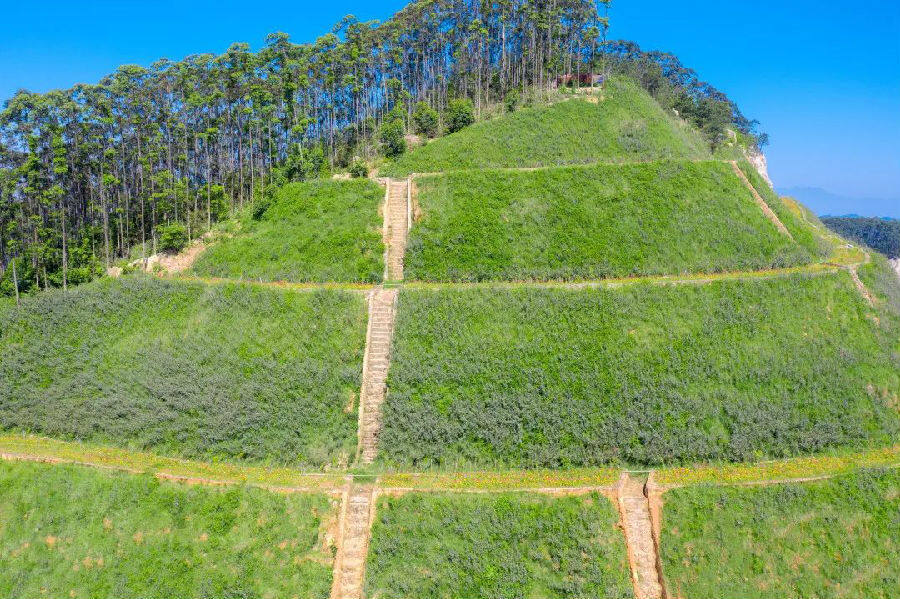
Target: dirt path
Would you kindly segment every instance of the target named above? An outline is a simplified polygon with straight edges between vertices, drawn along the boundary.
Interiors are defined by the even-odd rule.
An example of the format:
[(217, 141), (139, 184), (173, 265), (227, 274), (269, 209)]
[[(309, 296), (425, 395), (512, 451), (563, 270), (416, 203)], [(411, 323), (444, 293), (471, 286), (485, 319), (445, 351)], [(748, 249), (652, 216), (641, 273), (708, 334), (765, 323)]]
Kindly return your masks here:
[(856, 286), (860, 293), (870, 306), (875, 306), (875, 299), (858, 275), (858, 271), (856, 267), (850, 267), (848, 270)]
[(754, 187), (735, 161), (731, 161), (731, 165), (736, 175), (741, 179), (744, 184), (750, 191), (755, 200), (769, 220), (773, 222), (780, 232), (792, 240), (794, 239), (791, 234)]
[(645, 494), (644, 480), (629, 474), (623, 474), (620, 484), (618, 501), (624, 530), (634, 586), (637, 599), (663, 599), (663, 590), (658, 569), (659, 563), (654, 535), (649, 501)]
[(390, 348), (392, 339), (398, 291), (395, 289), (375, 289), (370, 297), (369, 314), (369, 322), (363, 368), (363, 381), (360, 395), (359, 422), (359, 444), (357, 454), (357, 460), (364, 464), (371, 464), (377, 455), (378, 441), (382, 422), (381, 409), (386, 393), (386, 382), (390, 360)]
[(388, 198), (386, 214), (387, 251), (387, 279), (391, 281), (403, 281), (404, 256), (409, 226), (410, 198), (409, 180), (388, 180)]
[(352, 485), (347, 490), (344, 497), (338, 542), (338, 552), (335, 559), (331, 599), (362, 599), (366, 559), (367, 555), (375, 502), (375, 487), (370, 485)]

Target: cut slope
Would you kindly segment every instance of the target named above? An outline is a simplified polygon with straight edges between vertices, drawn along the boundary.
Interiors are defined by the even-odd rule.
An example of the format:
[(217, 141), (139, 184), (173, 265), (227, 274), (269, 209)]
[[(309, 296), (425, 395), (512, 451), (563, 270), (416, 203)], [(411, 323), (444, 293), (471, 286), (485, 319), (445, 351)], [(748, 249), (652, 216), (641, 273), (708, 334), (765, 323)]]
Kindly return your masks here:
[(714, 162), (663, 162), (641, 164), (577, 166), (524, 172), (474, 171), (453, 173), (419, 179), (418, 202), (423, 216), (410, 233), (405, 270), (408, 279), (447, 281), (579, 279), (760, 269), (810, 263), (810, 254), (773, 226), (753, 200), (750, 192), (726, 163)]
[(688, 487), (666, 493), (661, 548), (663, 567), (671, 596), (704, 599), (738, 597), (749, 599), (780, 597), (791, 599), (863, 597), (870, 599), (895, 597), (900, 585), (900, 562), (896, 559), (900, 546), (900, 471), (864, 471), (829, 481), (755, 488)]
[(900, 395), (900, 354), (892, 350), (897, 342), (875, 324), (873, 315), (845, 272), (670, 287), (637, 284), (613, 290), (508, 289), (426, 290), (401, 291), (379, 457), (384, 464), (405, 468), (566, 467), (620, 463), (646, 465), (713, 460), (748, 460), (804, 454), (832, 447), (855, 447), (896, 441), (900, 436), (900, 415), (891, 399)]
[(327, 599), (332, 578), (330, 549), (324, 545), (324, 525), (335, 510), (326, 496), (306, 494), (281, 495), (238, 486), (225, 491), (160, 482), (148, 476), (116, 474), (78, 467), (0, 462), (0, 596), (21, 599), (45, 597), (96, 599), (115, 598), (297, 597)]
[(367, 312), (362, 294), (328, 291), (302, 293), (238, 284), (212, 285), (160, 281), (144, 277), (128, 277), (84, 285), (68, 292), (46, 292), (27, 299), (21, 308), (0, 313), (0, 428), (22, 430), (53, 436), (130, 445), (190, 457), (318, 466), (348, 462), (355, 452), (357, 422), (354, 402), (359, 389)]
[(627, 161), (661, 159), (701, 159), (710, 157), (708, 146), (694, 129), (663, 109), (657, 102), (636, 84), (627, 79), (616, 78), (609, 81), (603, 91), (603, 100), (596, 104), (580, 99), (572, 99), (545, 106), (524, 109), (487, 121), (481, 122), (461, 131), (436, 140), (401, 157), (384, 169), (387, 174), (394, 176), (455, 170), (498, 167), (528, 167), (579, 164), (603, 161)]
[(259, 220), (245, 217), (234, 235), (222, 239), (203, 252), (193, 266), (193, 272), (202, 276), (271, 281), (312, 282), (380, 282), (384, 272), (380, 209), (384, 194), (383, 188), (368, 180), (335, 181), (322, 180), (287, 185), (279, 189)]
[(491, 495), (412, 494), (397, 498), (382, 498), (373, 530), (366, 576), (366, 596), (388, 599), (457, 599), (463, 597), (532, 597), (546, 599), (578, 597), (630, 598), (634, 596), (629, 579), (625, 547), (621, 533), (616, 527), (618, 517), (609, 500), (602, 496), (551, 498), (535, 495), (503, 494)]

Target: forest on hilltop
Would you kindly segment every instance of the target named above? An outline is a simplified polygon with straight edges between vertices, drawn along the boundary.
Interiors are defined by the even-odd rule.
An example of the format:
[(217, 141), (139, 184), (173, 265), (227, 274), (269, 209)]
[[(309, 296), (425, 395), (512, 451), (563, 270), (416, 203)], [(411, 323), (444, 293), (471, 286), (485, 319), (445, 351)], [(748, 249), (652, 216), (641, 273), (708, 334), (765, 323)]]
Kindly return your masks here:
[(409, 5), (384, 23), (361, 22), (349, 15), (313, 43), (296, 44), (284, 32), (268, 35), (265, 46), (256, 53), (245, 43), (233, 44), (223, 55), (197, 54), (178, 61), (163, 59), (148, 67), (126, 65), (97, 83), (41, 94), (21, 91), (6, 102), (0, 116), (0, 295), (75, 284), (95, 278), (119, 258), (139, 258), (198, 237), (216, 222), (287, 182), (317, 177), (339, 168), (373, 162), (380, 153), (395, 154), (405, 150), (404, 133), (413, 132), (433, 135), (454, 130), (503, 104), (511, 110), (521, 103), (546, 101), (559, 74), (625, 74), (636, 80), (658, 100), (698, 126), (713, 146), (721, 141), (729, 124), (762, 145), (767, 140), (729, 99), (668, 53), (644, 52), (634, 42), (607, 42), (609, 0), (507, 0), (496, 3), (442, 0), (420, 0)]

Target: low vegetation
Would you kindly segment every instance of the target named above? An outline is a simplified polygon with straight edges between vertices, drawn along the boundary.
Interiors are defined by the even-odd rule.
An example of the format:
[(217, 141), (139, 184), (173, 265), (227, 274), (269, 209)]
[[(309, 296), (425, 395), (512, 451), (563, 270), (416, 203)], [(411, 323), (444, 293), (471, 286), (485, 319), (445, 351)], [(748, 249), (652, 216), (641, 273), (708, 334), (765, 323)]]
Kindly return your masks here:
[(27, 298), (20, 308), (8, 308), (0, 316), (0, 428), (131, 447), (201, 459), (225, 458), (245, 462), (315, 466), (344, 464), (355, 450), (357, 424), (355, 398), (359, 389), (367, 314), (362, 294), (333, 291), (296, 292), (241, 284), (203, 285), (135, 276), (92, 283), (64, 293), (50, 292)]
[(611, 290), (512, 289), (408, 290), (401, 293), (379, 457), (386, 466), (447, 469), (576, 467), (609, 464), (656, 465), (715, 460), (746, 461), (895, 443), (900, 436), (900, 417), (895, 400), (900, 393), (900, 354), (845, 272), (679, 286), (637, 284)]
[(383, 274), (383, 247), (379, 209), (384, 196), (383, 189), (370, 180), (357, 179), (349, 181), (320, 180), (311, 182), (290, 184), (278, 189), (270, 200), (261, 200), (254, 208), (254, 214), (241, 218), (237, 231), (223, 238), (201, 254), (193, 268), (194, 273), (203, 276), (270, 281), (315, 282), (380, 282)]
[(606, 84), (601, 101), (595, 104), (581, 98), (528, 108), (475, 124), (457, 133), (441, 138), (402, 156), (383, 170), (392, 176), (478, 168), (551, 166), (609, 161), (614, 162), (671, 158), (702, 159), (710, 156), (707, 144), (696, 130), (661, 108), (655, 100), (633, 82), (625, 78), (615, 78)]
[(867, 470), (828, 481), (746, 488), (690, 487), (666, 493), (661, 552), (663, 566), (671, 596), (697, 598), (741, 597), (747, 599), (781, 597), (790, 599), (864, 597), (868, 599), (889, 599), (900, 587), (900, 563), (896, 558), (900, 545), (897, 532), (900, 527), (900, 470)]
[(760, 269), (810, 263), (811, 255), (776, 229), (763, 214), (744, 185), (727, 164), (716, 162), (662, 162), (639, 164), (572, 167), (524, 172), (484, 171), (459, 172), (420, 180), (418, 197), (423, 216), (411, 232), (405, 263), (407, 279), (450, 281), (579, 279)]
[(281, 495), (248, 488), (214, 489), (159, 482), (151, 477), (109, 473), (80, 467), (0, 462), (0, 596), (21, 599), (44, 597), (69, 597), (87, 599), (126, 597), (157, 598), (257, 597), (274, 599), (281, 597), (328, 598), (332, 578), (331, 551), (323, 545), (324, 529), (335, 510), (326, 496), (306, 494)]
[(372, 534), (366, 573), (366, 596), (384, 599), (457, 599), (461, 597), (496, 599), (515, 597), (555, 598), (594, 597), (621, 599), (633, 597), (623, 536), (616, 526), (618, 516), (609, 500), (600, 495), (563, 498), (516, 494), (484, 495), (410, 494), (397, 498), (381, 497)]
[(822, 220), (831, 230), (852, 241), (869, 247), (880, 252), (890, 258), (900, 258), (900, 220), (879, 218), (851, 217), (826, 217)]
[(811, 255), (824, 258), (828, 256), (832, 249), (832, 245), (822, 234), (818, 233), (806, 217), (806, 211), (800, 205), (781, 198), (750, 163), (742, 159), (738, 164), (753, 186), (791, 234), (797, 243), (807, 250)]

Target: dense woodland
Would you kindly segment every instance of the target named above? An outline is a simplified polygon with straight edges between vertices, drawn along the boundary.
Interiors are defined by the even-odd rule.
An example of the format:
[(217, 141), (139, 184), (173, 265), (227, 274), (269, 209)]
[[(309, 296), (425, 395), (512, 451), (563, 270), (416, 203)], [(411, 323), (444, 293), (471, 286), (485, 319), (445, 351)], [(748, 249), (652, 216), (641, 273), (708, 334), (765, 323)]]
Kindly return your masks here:
[(825, 217), (821, 220), (830, 229), (852, 241), (863, 244), (892, 258), (900, 258), (900, 220), (863, 217)]
[(510, 110), (522, 101), (535, 102), (549, 97), (558, 76), (568, 73), (626, 73), (701, 129), (714, 147), (728, 123), (753, 136), (756, 123), (747, 120), (732, 102), (669, 54), (647, 53), (631, 42), (607, 42), (609, 0), (503, 0), (487, 4), (470, 0), (425, 0), (414, 2), (384, 23), (362, 22), (348, 16), (314, 43), (296, 44), (284, 33), (271, 34), (257, 53), (246, 44), (233, 44), (223, 55), (199, 54), (177, 61), (162, 59), (148, 68), (126, 64), (97, 84), (39, 94), (22, 91), (6, 102), (0, 116), (0, 295), (75, 284), (96, 277), (117, 260), (142, 258), (164, 247), (167, 237), (194, 239), (230, 213), (245, 206), (266, 189), (376, 159), (380, 153), (395, 154), (404, 151), (403, 133), (416, 132), (434, 135), (460, 127), (459, 110), (476, 118), (503, 104)]

